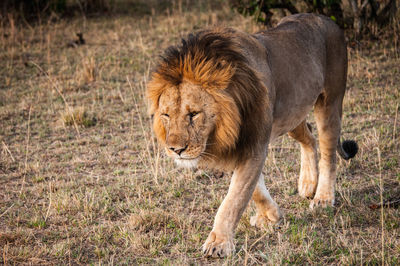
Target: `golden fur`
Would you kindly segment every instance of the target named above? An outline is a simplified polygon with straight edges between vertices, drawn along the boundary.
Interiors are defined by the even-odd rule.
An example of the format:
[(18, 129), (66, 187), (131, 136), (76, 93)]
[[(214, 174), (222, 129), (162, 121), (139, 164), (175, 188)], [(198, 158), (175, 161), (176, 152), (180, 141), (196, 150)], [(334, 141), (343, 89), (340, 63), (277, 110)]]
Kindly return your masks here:
[[(255, 201), (257, 213), (251, 220), (251, 224), (256, 226), (279, 222), (282, 215), (265, 186), (262, 170), (267, 153), (268, 144), (280, 135), (287, 133), (301, 144), (301, 168), (298, 189), (302, 197), (313, 197), (310, 207), (334, 205), (336, 148), (344, 159), (352, 158), (358, 150), (355, 142), (347, 142), (342, 146), (339, 139), (343, 97), (345, 92), (347, 68), (347, 55), (343, 34), (335, 24), (326, 17), (307, 14), (286, 17), (276, 28), (250, 35), (236, 30), (219, 28), (201, 31), (182, 40), (182, 45), (168, 48), (152, 75), (147, 92), (150, 103), (150, 111), (154, 118), (154, 130), (159, 141), (165, 146), (167, 154), (175, 159), (180, 165), (219, 168), (234, 171), (228, 193), (216, 215), (213, 229), (202, 248), (206, 256), (225, 256), (234, 251), (233, 234), (242, 213), (251, 198)], [(305, 119), (314, 105), (322, 159), (317, 163), (316, 142)]]
[[(266, 89), (257, 76), (256, 72), (248, 63), (244, 55), (235, 31), (231, 29), (214, 29), (200, 32), (195, 35), (190, 35), (188, 40), (184, 40), (180, 50), (176, 47), (170, 47), (166, 52), (162, 61), (153, 74), (151, 81), (148, 85), (148, 96), (151, 102), (150, 112), (154, 115), (154, 129), (158, 138), (162, 143), (166, 139), (165, 132), (158, 110), (159, 98), (167, 88), (179, 86), (184, 80), (200, 87), (211, 95), (219, 107), (219, 114), (215, 126), (215, 130), (209, 140), (214, 144), (207, 147), (206, 154), (225, 159), (218, 162), (213, 161), (215, 165), (224, 168), (223, 162), (233, 165), (232, 161), (240, 158), (242, 153), (251, 148), (250, 142), (256, 139), (258, 134), (257, 129), (263, 115), (254, 120), (253, 115), (260, 110), (259, 105), (266, 107), (267, 102), (258, 101), (255, 95), (261, 95), (258, 99), (262, 100), (266, 93)], [(243, 127), (250, 128), (242, 131), (241, 137), (240, 134)]]

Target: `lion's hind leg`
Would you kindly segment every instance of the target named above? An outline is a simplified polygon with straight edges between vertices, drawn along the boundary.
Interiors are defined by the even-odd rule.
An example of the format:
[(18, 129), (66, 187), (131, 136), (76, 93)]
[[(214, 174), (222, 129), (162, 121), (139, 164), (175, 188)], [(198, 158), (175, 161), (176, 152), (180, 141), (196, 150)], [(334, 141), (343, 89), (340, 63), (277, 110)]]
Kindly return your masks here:
[(346, 89), (347, 67), (347, 51), (343, 32), (337, 27), (330, 24), (326, 37), (326, 50), (325, 79), (323, 92), (319, 96), (314, 106), (314, 113), (318, 131), (320, 155), (318, 185), (314, 198), (309, 206), (312, 208), (319, 206), (324, 207), (334, 205), (335, 199), (336, 167), (336, 151), (340, 135), (341, 128), (342, 106), (344, 94)]
[(263, 174), (261, 174), (258, 181), (257, 185), (253, 193), (252, 198), (254, 200), (256, 207), (256, 215), (250, 218), (250, 224), (253, 226), (260, 227), (267, 226), (270, 224), (275, 224), (279, 222), (282, 218), (282, 214), (279, 209), (278, 205), (276, 203), (272, 198), (269, 193), (266, 187), (264, 182), (264, 178)]
[(336, 151), (341, 129), (341, 123), (342, 103), (344, 92), (339, 92), (335, 95), (330, 97), (323, 94), (319, 97), (315, 105), (314, 110), (319, 138), (319, 144), (321, 156), (319, 163), (319, 176), (317, 189), (314, 198), (309, 206), (312, 208), (320, 206), (322, 207), (333, 206), (335, 201), (336, 166)]
[(314, 196), (315, 191), (317, 187), (318, 177), (317, 156), (316, 141), (314, 137), (311, 132), (309, 125), (304, 121), (293, 130), (289, 132), (289, 136), (293, 138), (299, 142), (301, 147), (301, 164), (300, 175), (298, 183), (298, 191), (300, 196), (303, 197), (310, 198)]

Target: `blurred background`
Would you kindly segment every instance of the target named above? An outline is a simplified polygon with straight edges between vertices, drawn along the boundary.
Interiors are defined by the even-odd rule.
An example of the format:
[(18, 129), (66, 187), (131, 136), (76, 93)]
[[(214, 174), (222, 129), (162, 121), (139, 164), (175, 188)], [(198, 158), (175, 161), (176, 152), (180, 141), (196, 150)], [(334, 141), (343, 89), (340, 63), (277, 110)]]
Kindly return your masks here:
[[(228, 6), (245, 16), (253, 16), (255, 20), (269, 26), (276, 24), (280, 17), (302, 12), (322, 14), (332, 18), (337, 24), (346, 29), (352, 29), (357, 37), (367, 34), (376, 37), (380, 35), (383, 30), (397, 29), (399, 23), (398, 18), (399, 0), (226, 0), (209, 1), (213, 6)], [(1, 13), (3, 20), (10, 16), (16, 19), (28, 21), (42, 20), (49, 17), (53, 19), (68, 16), (94, 16), (114, 14), (126, 14), (133, 13), (145, 15), (155, 15), (155, 11), (162, 13), (175, 8), (189, 10), (195, 5), (202, 5), (208, 1), (172, 0), (100, 0), (2, 0)]]

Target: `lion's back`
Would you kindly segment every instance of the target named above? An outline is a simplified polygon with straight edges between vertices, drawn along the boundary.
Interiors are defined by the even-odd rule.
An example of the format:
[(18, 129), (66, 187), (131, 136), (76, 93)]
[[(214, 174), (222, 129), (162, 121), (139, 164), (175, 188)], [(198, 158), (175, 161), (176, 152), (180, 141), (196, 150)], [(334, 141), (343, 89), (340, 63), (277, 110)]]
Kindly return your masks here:
[[(297, 14), (283, 18), (279, 24), (275, 27), (258, 33), (253, 35), (259, 42), (263, 44), (266, 50), (268, 62), (276, 82), (286, 82), (289, 73), (291, 79), (296, 81), (296, 77), (307, 77), (311, 72), (314, 80), (313, 83), (320, 87), (325, 80), (326, 73), (330, 73), (331, 68), (334, 64), (335, 68), (347, 68), (347, 49), (343, 31), (329, 18), (324, 16), (313, 14)], [(278, 79), (283, 74), (282, 80)]]
[[(286, 132), (303, 120), (319, 96), (327, 90), (343, 90), (345, 81), (347, 62), (347, 52), (343, 32), (330, 18), (312, 14), (299, 14), (286, 17), (276, 27), (253, 35), (265, 46), (269, 68), (271, 73), (270, 77), (275, 96), (274, 107), (274, 121), (279, 129), (275, 136)], [(342, 86), (331, 86), (339, 81)], [(292, 121), (293, 125), (288, 125), (287, 121)], [(292, 106), (297, 108), (287, 108)]]

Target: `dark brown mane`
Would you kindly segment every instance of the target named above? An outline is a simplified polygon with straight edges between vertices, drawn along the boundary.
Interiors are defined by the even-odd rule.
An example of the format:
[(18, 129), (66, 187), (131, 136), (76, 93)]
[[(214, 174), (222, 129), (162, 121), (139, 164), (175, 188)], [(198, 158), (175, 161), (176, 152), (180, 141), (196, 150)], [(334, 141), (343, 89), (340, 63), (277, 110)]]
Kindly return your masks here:
[[(247, 54), (240, 43), (240, 38), (234, 29), (212, 29), (201, 31), (195, 34), (190, 34), (186, 39), (182, 39), (181, 45), (169, 47), (162, 56), (159, 64), (153, 73), (151, 82), (148, 87), (148, 96), (152, 103), (151, 109), (153, 113), (157, 110), (159, 97), (168, 86), (177, 86), (185, 79), (200, 85), (210, 93), (218, 101), (228, 100), (227, 104), (221, 104), (221, 108), (232, 109), (228, 101), (234, 102), (237, 111), (229, 110), (223, 118), (220, 127), (216, 124), (216, 134), (210, 138), (209, 142), (219, 143), (211, 146), (207, 152), (223, 157), (227, 160), (246, 158), (258, 142), (260, 137), (265, 137), (266, 114), (269, 107), (266, 101), (267, 89), (262, 83), (257, 73), (246, 58)], [(241, 117), (231, 117), (236, 115)]]

